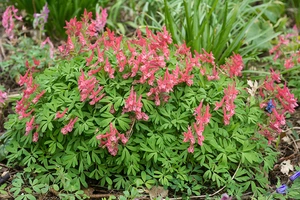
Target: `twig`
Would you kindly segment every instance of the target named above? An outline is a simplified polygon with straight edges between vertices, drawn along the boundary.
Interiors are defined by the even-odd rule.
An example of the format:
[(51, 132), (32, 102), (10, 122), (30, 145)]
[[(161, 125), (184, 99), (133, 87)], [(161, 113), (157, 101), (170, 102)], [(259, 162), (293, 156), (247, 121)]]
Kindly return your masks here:
[(12, 169), (12, 168), (4, 164), (0, 163), (0, 166), (3, 167), (10, 169)]
[(127, 131), (126, 136), (128, 139), (131, 137), (132, 132), (136, 119), (134, 119), (131, 126), (129, 131)]
[(284, 131), (289, 131), (294, 129), (299, 130), (300, 130), (300, 127), (294, 127), (290, 128)]
[(1, 61), (0, 59), (1, 62), (6, 59), (5, 51), (2, 44), (2, 39), (0, 39), (0, 57)]
[[(226, 188), (226, 186), (224, 186), (212, 194), (207, 195), (210, 197), (212, 197), (214, 196)], [(206, 195), (200, 195), (198, 196), (193, 196), (189, 197), (190, 199), (205, 198), (208, 196)], [(236, 175), (236, 174), (240, 167), (241, 163), (241, 161), (240, 161), (237, 168), (235, 172), (231, 178), (232, 181), (235, 177)], [(168, 198), (171, 200), (179, 200), (183, 198), (181, 197), (177, 197), (179, 198)]]
[(49, 191), (56, 196), (59, 197), (59, 192), (54, 190), (53, 188), (50, 188)]
[(89, 197), (90, 198), (96, 198), (96, 199), (108, 197), (113, 196), (118, 197), (119, 195), (105, 194), (92, 194), (88, 195)]
[(289, 138), (293, 141), (294, 147), (296, 152), (294, 153), (298, 153), (299, 151), (297, 144), (293, 137), (289, 134), (288, 133)]

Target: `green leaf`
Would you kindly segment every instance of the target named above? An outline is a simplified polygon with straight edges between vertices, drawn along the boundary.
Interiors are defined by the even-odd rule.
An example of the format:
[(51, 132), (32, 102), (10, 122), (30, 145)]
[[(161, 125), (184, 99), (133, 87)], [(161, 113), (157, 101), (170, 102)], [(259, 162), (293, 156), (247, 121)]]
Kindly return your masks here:
[(112, 185), (112, 181), (107, 175), (105, 178), (106, 182), (110, 185)]

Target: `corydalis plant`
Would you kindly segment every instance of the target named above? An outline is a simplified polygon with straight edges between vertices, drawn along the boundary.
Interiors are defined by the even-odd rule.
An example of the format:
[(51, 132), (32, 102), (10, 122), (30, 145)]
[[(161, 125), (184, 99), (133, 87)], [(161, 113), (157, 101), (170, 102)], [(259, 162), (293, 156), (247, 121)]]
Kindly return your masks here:
[[(233, 55), (225, 65), (220, 68), (216, 65), (212, 53), (196, 53), (194, 57), (185, 44), (178, 45), (175, 54), (171, 54), (171, 48), (172, 38), (164, 27), (163, 31), (155, 34), (146, 28), (146, 37), (142, 36), (141, 32), (137, 30), (137, 38), (131, 39), (124, 42), (122, 36), (116, 36), (112, 31), (108, 30), (102, 36), (98, 36), (98, 27), (105, 23), (106, 17), (105, 9), (101, 17), (96, 20), (92, 20), (92, 14), (85, 11), (81, 21), (77, 21), (76, 18), (67, 23), (66, 30), (68, 37), (67, 43), (59, 47), (62, 57), (69, 59), (78, 54), (85, 56), (86, 66), (80, 69), (81, 71), (77, 84), (81, 102), (87, 102), (92, 106), (96, 106), (106, 99), (108, 89), (98, 76), (103, 75), (110, 79), (118, 81), (123, 79), (133, 83), (128, 97), (126, 97), (124, 108), (122, 110), (123, 115), (128, 112), (131, 122), (131, 128), (136, 120), (149, 120), (149, 115), (143, 111), (143, 105), (142, 101), (146, 99), (154, 101), (156, 107), (169, 102), (172, 93), (177, 86), (184, 84), (188, 86), (192, 86), (195, 78), (193, 73), (198, 72), (209, 80), (219, 80), (219, 73), (232, 77), (239, 76), (243, 66), (240, 55)], [(46, 94), (45, 90), (39, 89), (39, 85), (35, 83), (33, 76), (34, 67), (28, 67), (26, 74), (20, 79), (20, 85), (25, 84), (26, 86), (23, 97), (17, 104), (17, 112), (21, 118), (30, 118), (27, 134), (34, 129), (38, 132), (41, 129), (38, 123), (34, 123), (35, 105)], [(199, 145), (203, 145), (204, 138), (203, 133), (205, 126), (208, 125), (211, 116), (209, 104), (204, 107), (203, 100), (194, 108), (195, 122), (192, 126), (186, 127), (189, 131), (184, 134), (184, 141), (192, 143), (188, 151), (193, 153), (194, 135), (195, 134)], [(237, 92), (234, 84), (225, 89), (225, 97), (221, 100), (220, 105), (216, 102), (217, 108), (222, 106), (225, 101), (224, 110), (224, 120), (225, 124), (229, 124), (229, 120), (233, 116), (235, 108), (234, 102)], [(82, 120), (77, 116), (73, 116), (66, 119), (64, 117), (67, 111), (72, 112), (68, 106), (56, 111), (56, 120), (62, 119), (64, 122), (60, 133), (65, 134), (71, 133), (76, 124)], [(116, 147), (118, 142), (108, 141), (119, 137), (114, 135), (116, 127), (111, 123), (110, 130), (107, 134), (105, 145), (100, 146), (108, 148), (110, 153), (116, 154)], [(139, 88), (141, 86), (145, 87), (146, 96), (137, 93), (135, 88)], [(130, 136), (130, 130), (127, 130), (126, 138)], [(111, 109), (109, 110), (113, 114), (117, 114)], [(38, 65), (37, 60), (34, 65)], [(99, 135), (97, 138), (102, 139)]]
[[(136, 36), (129, 39), (118, 35), (108, 29), (102, 35), (93, 29), (91, 13), (86, 12), (80, 21), (73, 19), (67, 24), (68, 41), (59, 48), (61, 53), (54, 66), (39, 72), (35, 69), (38, 61), (28, 66), (28, 72), (20, 79), (24, 86), (23, 97), (18, 101), (16, 109), (17, 114), (11, 115), (6, 125), (7, 132), (5, 136), (9, 140), (8, 155), (9, 162), (17, 163), (32, 171), (42, 168), (47, 169), (47, 174), (42, 172), (37, 176), (46, 184), (58, 183), (62, 189), (72, 192), (82, 186), (87, 187), (87, 177), (100, 181), (101, 186), (122, 189), (126, 189), (141, 179), (148, 188), (157, 184), (172, 188), (179, 192), (178, 185), (182, 188), (205, 185), (211, 179), (209, 190), (216, 189), (226, 185), (230, 180), (232, 184), (240, 186), (240, 182), (231, 178), (235, 170), (244, 169), (246, 178), (243, 187), (244, 191), (257, 185), (265, 185), (266, 177), (259, 178), (262, 168), (265, 173), (273, 164), (274, 154), (264, 138), (257, 133), (257, 123), (263, 123), (263, 111), (259, 108), (257, 98), (249, 105), (246, 101), (249, 96), (245, 89), (245, 84), (238, 78), (243, 65), (238, 54), (229, 58), (224, 66), (217, 66), (213, 53), (204, 51), (192, 54), (185, 44), (174, 46), (168, 32), (164, 29), (160, 32), (154, 33), (147, 28), (144, 36), (139, 30)], [(72, 189), (68, 188), (61, 180), (56, 170), (58, 165), (71, 181)], [(55, 180), (46, 177), (52, 172)], [(268, 164), (261, 167), (264, 158)], [(216, 104), (224, 109), (215, 110)], [(204, 187), (200, 193), (209, 191)], [(38, 99), (34, 104), (33, 99)]]
[(43, 29), (44, 31), (44, 25), (47, 23), (48, 19), (49, 12), (50, 12), (48, 8), (48, 4), (46, 3), (41, 11), (41, 13), (36, 13), (32, 16), (34, 16), (33, 27), (36, 28), (39, 24), (41, 32)]
[(17, 16), (18, 9), (17, 9), (13, 6), (8, 6), (3, 14), (2, 19), (2, 24), (5, 29), (5, 32), (10, 39), (13, 39), (14, 37), (14, 32), (15, 24), (14, 19), (18, 19), (16, 20), (22, 21), (22, 16)]
[(259, 106), (267, 111), (268, 119), (265, 125), (259, 124), (260, 129), (260, 133), (268, 138), (269, 144), (276, 138), (276, 136), (282, 132), (282, 127), (286, 124), (285, 117), (286, 113), (294, 113), (295, 109), (298, 105), (297, 102), (297, 98), (292, 94), (287, 86), (286, 82), (283, 87), (280, 84), (281, 80), (279, 72), (276, 73), (273, 69), (270, 69), (270, 76), (267, 76), (263, 83), (259, 89), (259, 94), (262, 100)]
[[(159, 106), (169, 102), (172, 93), (177, 86), (184, 84), (188, 86), (192, 86), (197, 72), (209, 81), (218, 81), (220, 76), (232, 78), (241, 76), (241, 71), (244, 66), (240, 55), (236, 54), (230, 57), (224, 65), (220, 66), (216, 65), (213, 54), (206, 52), (192, 54), (185, 44), (177, 45), (174, 54), (171, 54), (171, 48), (172, 38), (164, 27), (163, 31), (155, 34), (146, 28), (146, 37), (142, 36), (141, 32), (137, 30), (137, 38), (131, 39), (124, 42), (122, 36), (116, 36), (113, 32), (108, 29), (102, 36), (99, 36), (97, 27), (103, 27), (107, 16), (106, 10), (102, 10), (102, 18), (98, 16), (96, 20), (92, 20), (92, 14), (85, 11), (81, 21), (77, 21), (76, 18), (67, 23), (66, 30), (68, 37), (67, 43), (59, 47), (62, 57), (69, 59), (78, 54), (85, 56), (86, 67), (81, 68), (81, 74), (78, 78), (78, 89), (80, 96), (80, 101), (84, 103), (87, 102), (92, 106), (96, 106), (101, 103), (102, 98), (105, 102), (108, 88), (105, 88), (105, 83), (98, 76), (107, 76), (107, 78), (114, 80), (127, 80), (133, 83), (128, 98), (126, 98), (124, 107), (121, 113), (130, 113), (131, 127), (134, 126), (135, 120), (149, 120), (149, 115), (143, 111), (143, 98), (154, 101), (155, 105)], [(204, 138), (203, 133), (205, 128), (209, 123), (211, 115), (209, 104), (203, 107), (203, 100), (194, 108), (195, 122), (190, 126), (186, 127), (187, 132), (183, 132), (184, 137), (183, 142), (190, 142), (189, 152), (194, 152), (195, 134), (199, 145), (203, 145)], [(18, 103), (17, 108), (20, 118), (29, 117), (34, 114), (34, 109), (29, 109), (31, 106), (26, 103), (32, 94), (36, 94), (33, 103), (35, 103), (46, 93), (42, 90), (35, 93), (39, 86), (33, 82), (32, 73), (32, 69), (28, 69), (28, 71), (22, 79), (26, 85), (23, 98)], [(224, 89), (224, 96), (219, 102), (215, 102), (215, 111), (222, 107), (224, 124), (229, 125), (231, 119), (235, 113), (236, 106), (234, 102), (239, 92), (236, 88), (234, 81)], [(115, 129), (114, 124), (110, 124), (110, 132), (107, 131), (104, 144), (102, 136), (96, 137), (101, 141), (102, 147), (106, 147), (113, 156), (117, 153), (118, 138), (124, 136), (117, 133)], [(279, 97), (284, 95), (288, 98), (284, 100), (290, 105), (292, 110), (295, 106), (295, 100), (286, 87), (282, 88), (276, 87), (277, 96), (281, 103), (285, 102)], [(76, 123), (80, 121), (79, 116), (73, 116), (66, 121), (61, 129), (61, 133), (66, 134), (71, 133)], [(275, 110), (271, 128), (283, 125), (284, 114), (279, 115)], [(65, 110), (57, 110), (56, 119), (63, 118), (67, 110), (71, 112), (71, 108), (62, 108)], [(141, 86), (145, 87), (146, 97), (136, 93), (135, 89)], [(266, 82), (265, 86), (269, 92), (272, 83)], [(128, 133), (123, 137), (130, 137), (130, 127), (126, 129)], [(114, 111), (111, 106), (110, 112), (113, 114), (119, 114)], [(39, 130), (39, 123), (32, 126)], [(276, 124), (278, 119), (281, 118), (280, 125)], [(262, 134), (268, 137), (266, 133), (262, 132)], [(276, 73), (271, 75), (275, 77)]]

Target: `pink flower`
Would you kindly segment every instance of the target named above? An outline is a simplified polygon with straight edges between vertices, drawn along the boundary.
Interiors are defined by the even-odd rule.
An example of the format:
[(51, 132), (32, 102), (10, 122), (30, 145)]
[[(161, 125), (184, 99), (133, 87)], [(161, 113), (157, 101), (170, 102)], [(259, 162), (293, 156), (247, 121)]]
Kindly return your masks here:
[(74, 35), (78, 36), (82, 27), (82, 22), (77, 21), (76, 17), (73, 18), (69, 20), (71, 21), (67, 22), (66, 20), (66, 26), (64, 27), (66, 30), (66, 32), (68, 36), (72, 36)]
[(33, 135), (32, 141), (35, 142), (37, 142), (39, 137), (38, 131), (37, 133), (36, 131)]
[(188, 47), (187, 48), (186, 43), (184, 43), (180, 45), (175, 44), (175, 46), (177, 49), (175, 54), (178, 55), (188, 55), (190, 52), (190, 47)]
[(89, 97), (92, 101), (91, 100), (89, 104), (92, 105), (93, 105), (103, 98), (105, 94), (101, 94), (99, 97), (98, 94), (102, 91), (103, 87), (104, 86), (99, 87), (98, 85), (98, 90), (96, 91), (93, 90), (90, 95)]
[(190, 147), (188, 148), (188, 152), (191, 153), (195, 152), (194, 151), (194, 147), (193, 145), (195, 144), (195, 140), (194, 136), (192, 132), (192, 130), (190, 126), (188, 126), (188, 131), (183, 133), (184, 137), (183, 142), (190, 142)]
[(279, 101), (284, 109), (284, 110), (289, 112), (292, 113), (294, 112), (296, 107), (298, 106), (297, 101), (297, 99), (293, 96), (295, 95), (291, 93), (288, 87), (286, 87), (286, 83), (283, 88), (280, 88), (278, 85), (276, 88), (277, 92), (276, 97)]
[(40, 94), (36, 95), (36, 96), (32, 101), (33, 103), (37, 103), (40, 98), (44, 95), (46, 91), (44, 89), (41, 93), (40, 91)]
[(230, 77), (231, 78), (235, 76), (240, 76), (242, 75), (241, 72), (244, 66), (243, 61), (241, 55), (237, 54), (232, 54), (234, 55), (230, 57), (225, 64), (225, 65), (222, 66), (223, 69), (227, 71)]
[(14, 6), (8, 6), (3, 14), (2, 19), (2, 24), (5, 29), (5, 32), (10, 39), (13, 39), (14, 35), (13, 29), (14, 31), (14, 26), (15, 26), (13, 17), (18, 20), (21, 21), (22, 21), (22, 16), (17, 16), (16, 14), (18, 10), (17, 8), (16, 10)]
[(162, 78), (158, 80), (157, 79), (158, 88), (160, 91), (161, 92), (165, 92), (169, 93), (169, 92), (173, 91), (173, 87), (177, 84), (177, 77), (174, 76), (170, 74), (169, 73), (168, 68), (166, 71), (163, 80)]
[(140, 120), (148, 120), (148, 115), (141, 111), (143, 105), (141, 101), (142, 97), (141, 95), (137, 100), (137, 95), (132, 86), (131, 91), (129, 96), (125, 101), (125, 105), (123, 109), (123, 112), (131, 112), (135, 113), (137, 119)]
[(68, 50), (73, 50), (75, 47), (72, 40), (70, 36), (68, 36), (67, 42), (67, 46)]
[(97, 81), (95, 77), (89, 78), (91, 79), (86, 79), (83, 71), (82, 71), (78, 81), (78, 88), (80, 92), (81, 99), (79, 100), (84, 101), (88, 98), (88, 97), (90, 94), (94, 89), (96, 85)]
[(127, 64), (127, 59), (123, 52), (121, 51), (119, 51), (116, 56), (118, 63), (119, 68), (119, 72), (123, 72), (126, 64)]
[(194, 116), (195, 114), (196, 118), (195, 116), (196, 120), (196, 123), (199, 124), (204, 124), (204, 125), (208, 124), (210, 119), (211, 115), (209, 112), (209, 108), (210, 108), (208, 104), (205, 109), (205, 113), (203, 115), (202, 112), (203, 101), (201, 101), (199, 105), (195, 110)]
[(268, 144), (272, 144), (270, 143), (275, 139), (271, 132), (270, 131), (267, 127), (263, 127), (262, 125), (258, 124), (258, 125), (260, 128), (259, 133), (264, 136), (268, 139)]
[(98, 68), (91, 70), (88, 72), (88, 75), (91, 76), (98, 73), (102, 68), (103, 67), (98, 67)]
[(28, 80), (28, 76), (29, 70), (27, 70), (24, 76), (21, 76), (20, 74), (20, 80), (18, 82), (19, 85), (21, 86), (25, 84), (25, 82), (26, 84)]
[(61, 133), (65, 135), (73, 130), (74, 125), (76, 122), (78, 118), (78, 117), (75, 118), (70, 120), (68, 124), (64, 126), (61, 130)]
[(109, 153), (114, 156), (117, 154), (118, 150), (118, 142), (120, 139), (122, 143), (125, 144), (128, 142), (128, 138), (125, 137), (124, 134), (120, 134), (117, 130), (113, 125), (114, 124), (110, 123), (110, 131), (104, 134), (99, 134), (101, 135), (96, 136), (96, 139), (100, 140), (100, 146), (104, 148), (106, 147)]
[(198, 143), (201, 147), (203, 144), (204, 138), (203, 134), (204, 128), (204, 124), (200, 123), (201, 124), (194, 123), (193, 125), (196, 133), (197, 135)]
[(280, 83), (281, 79), (280, 78), (280, 74), (275, 72), (271, 67), (270, 69), (271, 73), (271, 77), (273, 81), (277, 81), (275, 82)]
[(66, 109), (60, 113), (61, 112), (57, 112), (56, 115), (55, 119), (58, 119), (64, 117), (64, 116), (68, 110), (68, 108), (64, 108)]
[(0, 90), (0, 103), (4, 103), (7, 98), (7, 93)]
[(215, 61), (215, 59), (212, 53), (213, 52), (207, 53), (203, 48), (202, 51), (204, 52), (203, 54), (199, 54), (199, 53), (195, 51), (195, 58), (196, 58), (203, 62), (204, 63), (212, 63), (210, 64), (215, 65), (214, 59)]
[(93, 49), (91, 55), (87, 58), (86, 59), (87, 64), (85, 65), (90, 66), (91, 61), (92, 62), (94, 55), (94, 51)]
[(212, 75), (207, 75), (207, 78), (209, 81), (214, 80), (218, 80), (220, 78), (218, 74), (218, 72), (215, 65), (214, 66), (212, 70)]
[(106, 60), (104, 68), (104, 72), (105, 70), (109, 75), (109, 76), (112, 80), (114, 77), (114, 72), (115, 72), (114, 68), (112, 68), (108, 59), (107, 57)]
[(293, 63), (292, 57), (285, 59), (285, 61), (284, 65), (286, 69), (289, 69), (293, 67), (294, 65), (294, 61)]
[[(235, 87), (235, 84), (231, 84), (233, 85), (228, 85), (228, 88), (225, 88), (224, 91), (224, 96), (220, 102), (215, 102), (216, 106), (214, 110), (218, 110), (219, 108), (223, 106), (224, 122), (225, 125), (228, 125), (231, 117), (234, 115), (235, 111), (234, 112), (235, 108), (234, 101), (236, 99), (238, 92)], [(223, 105), (224, 104), (226, 105)]]
[(53, 58), (54, 56), (54, 46), (49, 37), (47, 37), (41, 44), (41, 48), (42, 48), (48, 43), (50, 47), (50, 58)]
[(101, 7), (101, 16), (97, 11), (96, 14), (96, 20), (92, 20), (92, 23), (94, 23), (96, 31), (100, 32), (101, 31), (103, 30), (106, 23), (108, 14), (107, 15), (107, 11), (106, 9), (102, 9)]
[(26, 130), (25, 135), (28, 135), (30, 131), (34, 129), (34, 125), (33, 125), (35, 117), (34, 115), (30, 120), (29, 122), (26, 122)]

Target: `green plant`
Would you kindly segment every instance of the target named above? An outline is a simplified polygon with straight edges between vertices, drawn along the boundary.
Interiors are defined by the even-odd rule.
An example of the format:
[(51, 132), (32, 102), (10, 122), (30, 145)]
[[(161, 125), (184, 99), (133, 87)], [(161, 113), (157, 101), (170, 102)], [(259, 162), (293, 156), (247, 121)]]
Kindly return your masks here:
[[(185, 198), (191, 195), (206, 194), (211, 197), (215, 195), (214, 191), (226, 189), (229, 195), (252, 191), (256, 197), (261, 193), (265, 193), (268, 180), (266, 175), (273, 166), (277, 154), (262, 135), (266, 136), (270, 144), (279, 131), (273, 127), (282, 127), (285, 112), (293, 112), (296, 100), (287, 88), (273, 82), (275, 89), (271, 91), (261, 85), (262, 97), (257, 95), (258, 90), (252, 85), (249, 89), (247, 83), (239, 79), (243, 66), (243, 61), (240, 55), (236, 54), (227, 59), (225, 64), (221, 66), (217, 65), (212, 53), (193, 53), (184, 45), (173, 45), (171, 36), (164, 27), (162, 32), (153, 33), (147, 28), (145, 37), (137, 30), (137, 36), (131, 39), (125, 39), (108, 30), (101, 35), (90, 28), (89, 13), (85, 13), (81, 21), (72, 20), (66, 24), (68, 36), (67, 42), (59, 47), (61, 57), (50, 67), (41, 72), (36, 72), (37, 62), (29, 66), (25, 75), (20, 78), (19, 85), (25, 85), (22, 98), (16, 103), (16, 114), (9, 115), (9, 120), (5, 125), (6, 131), (5, 136), (8, 163), (26, 166), (27, 171), (35, 174), (36, 178), (46, 185), (56, 184), (58, 188), (72, 194), (79, 192), (81, 187), (88, 187), (88, 179), (98, 180), (101, 187), (120, 189), (128, 189), (133, 186), (148, 188), (159, 185), (173, 191), (174, 196), (181, 196)], [(272, 103), (259, 107), (260, 103), (266, 103), (272, 98)], [(283, 94), (287, 98), (279, 103)]]
[[(48, 185), (39, 183), (37, 179), (33, 179), (24, 173), (17, 173), (14, 177), (12, 181), (12, 186), (9, 191), (12, 193), (13, 197), (17, 200), (36, 200), (36, 194), (43, 195), (44, 195), (49, 191), (49, 187)], [(27, 178), (23, 177), (26, 176)], [(24, 181), (25, 179), (26, 181), (26, 182)]]
[(0, 76), (3, 76), (9, 74), (10, 79), (18, 79), (19, 74), (24, 75), (27, 69), (25, 65), (24, 67), (24, 60), (32, 60), (32, 58), (34, 58), (40, 61), (40, 64), (38, 68), (39, 70), (42, 69), (46, 68), (53, 64), (53, 60), (50, 56), (49, 52), (49, 48), (50, 47), (46, 46), (42, 49), (39, 44), (31, 38), (27, 37), (24, 37), (20, 36), (17, 41), (5, 43), (3, 45), (10, 53), (4, 61), (0, 63)]
[(257, 65), (256, 70), (246, 70), (242, 73), (247, 74), (252, 74), (251, 78), (256, 79), (260, 79), (258, 78), (264, 79), (266, 75), (270, 76), (274, 71), (281, 74), (284, 81), (288, 82), (288, 84), (292, 91), (299, 100), (300, 96), (300, 84), (298, 80), (300, 74), (299, 70), (300, 66), (300, 58), (299, 47), (300, 49), (299, 40), (299, 33), (295, 25), (292, 30), (287, 31), (287, 33), (279, 36), (274, 42), (273, 47), (269, 49), (270, 56), (266, 56), (262, 58), (254, 64)]
[(13, 0), (8, 2), (14, 5), (20, 10), (25, 10), (28, 15), (28, 19), (31, 23), (34, 19), (34, 14), (40, 12), (47, 1), (50, 10), (49, 15), (48, 23), (45, 25), (45, 29), (48, 35), (53, 36), (51, 37), (58, 40), (66, 37), (65, 29), (63, 27), (65, 26), (65, 22), (70, 20), (72, 18), (76, 17), (80, 17), (83, 13), (85, 8), (90, 11), (95, 9), (96, 4), (99, 2), (102, 7), (105, 7), (109, 1), (87, 0), (74, 0), (76, 1), (70, 0), (63, 1), (57, 0), (41, 0), (37, 1), (27, 0)]
[(127, 190), (123, 192), (123, 195), (119, 196), (119, 198), (120, 200), (135, 199), (141, 197), (142, 195), (139, 191), (138, 189), (133, 187), (130, 191), (127, 191)]
[(298, 166), (297, 165), (296, 170), (299, 170), (292, 176), (291, 176), (286, 184), (281, 184), (281, 182), (279, 178), (278, 177), (277, 187), (276, 191), (273, 192), (269, 195), (268, 199), (274, 198), (279, 199), (285, 200), (286, 199), (299, 199), (300, 191), (299, 193), (300, 185), (300, 180), (299, 178), (300, 174), (300, 170), (299, 172), (300, 167)]
[(5, 190), (7, 186), (7, 184), (5, 183), (1, 185), (0, 188), (0, 194), (3, 195), (7, 195), (8, 194), (6, 190)]
[(164, 2), (165, 11), (164, 12), (166, 25), (169, 32), (171, 33), (175, 43), (181, 43), (185, 41), (187, 46), (191, 47), (192, 52), (196, 51), (199, 52), (203, 49), (209, 52), (212, 51), (218, 64), (222, 64), (225, 62), (225, 58), (229, 57), (233, 52), (241, 54), (246, 60), (251, 59), (267, 48), (270, 41), (279, 34), (274, 32), (271, 24), (264, 20), (262, 16), (267, 9), (269, 14), (273, 13), (268, 8), (277, 3), (273, 1), (259, 5), (254, 4), (261, 1), (254, 0), (227, 2), (217, 0), (211, 1), (201, 0), (193, 1), (176, 1), (168, 3), (166, 0)]
[[(65, 200), (86, 199), (87, 195), (82, 190), (78, 189), (73, 193), (65, 193), (64, 190), (60, 190), (61, 187), (54, 182), (54, 184), (50, 186), (49, 185), (44, 183), (37, 178), (33, 178), (31, 172), (30, 168), (25, 168), (24, 172), (20, 173), (20, 172), (14, 175), (11, 186), (9, 190), (9, 191), (16, 200), (34, 200), (38, 199), (42, 197), (46, 198), (47, 194), (52, 190), (52, 193), (58, 196), (60, 199)], [(7, 194), (7, 192), (5, 191), (0, 190), (2, 194)], [(5, 183), (1, 188), (1, 189), (6, 187)], [(61, 180), (65, 183), (68, 184), (64, 179)], [(61, 183), (58, 179), (57, 183)], [(69, 186), (66, 187), (70, 187), (70, 184)]]

